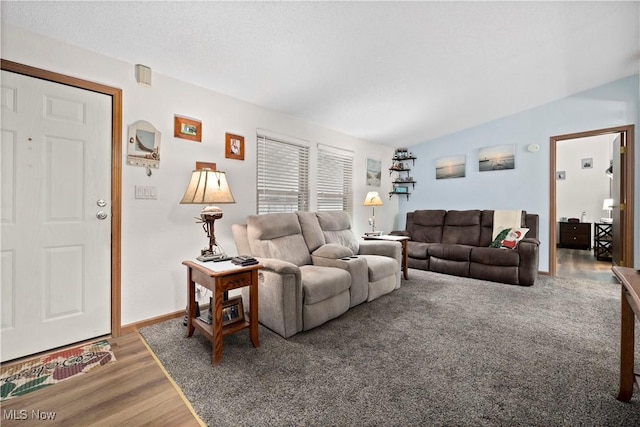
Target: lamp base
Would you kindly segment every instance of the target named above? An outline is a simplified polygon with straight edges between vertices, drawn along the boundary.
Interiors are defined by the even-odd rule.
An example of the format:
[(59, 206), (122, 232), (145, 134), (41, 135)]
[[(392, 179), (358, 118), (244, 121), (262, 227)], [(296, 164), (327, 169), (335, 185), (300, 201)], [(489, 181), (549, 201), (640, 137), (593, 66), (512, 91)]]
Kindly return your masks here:
[(602, 218), (600, 219), (601, 223), (605, 223), (609, 224), (613, 222), (613, 219), (611, 218)]
[(201, 249), (201, 255), (196, 258), (199, 261), (204, 262), (208, 262), (212, 261), (216, 262), (223, 261), (231, 259), (231, 257), (228, 257), (225, 253), (216, 251), (211, 251), (208, 249)]

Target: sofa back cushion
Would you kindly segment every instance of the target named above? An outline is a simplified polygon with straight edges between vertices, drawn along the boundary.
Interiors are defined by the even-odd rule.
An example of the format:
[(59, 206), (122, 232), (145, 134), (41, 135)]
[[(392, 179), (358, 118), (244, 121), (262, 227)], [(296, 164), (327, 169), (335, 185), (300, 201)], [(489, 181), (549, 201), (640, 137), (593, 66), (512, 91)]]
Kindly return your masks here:
[(274, 214), (252, 215), (247, 218), (247, 237), (252, 256), (268, 258), (274, 258), (289, 262), (299, 266), (310, 264), (311, 260), (309, 250), (303, 237), (298, 217), (295, 213), (276, 213)]
[(296, 213), (301, 226), (302, 234), (308, 247), (310, 253), (313, 253), (317, 249), (326, 243), (324, 235), (315, 212), (304, 212), (300, 211)]
[(417, 211), (407, 213), (407, 218), (406, 229), (409, 233), (412, 240), (425, 243), (441, 243), (446, 214), (447, 210), (415, 210)]
[[(451, 244), (458, 244), (474, 246), (480, 246), (481, 224), (481, 210), (469, 210), (461, 211), (451, 210), (446, 213), (443, 231), (442, 243)], [(485, 246), (489, 246), (490, 242)]]
[(348, 247), (356, 255), (359, 251), (359, 245), (355, 234), (351, 228), (351, 222), (348, 213), (341, 211), (323, 211), (316, 213), (320, 227), (322, 230), (324, 237), (326, 243), (336, 243)]

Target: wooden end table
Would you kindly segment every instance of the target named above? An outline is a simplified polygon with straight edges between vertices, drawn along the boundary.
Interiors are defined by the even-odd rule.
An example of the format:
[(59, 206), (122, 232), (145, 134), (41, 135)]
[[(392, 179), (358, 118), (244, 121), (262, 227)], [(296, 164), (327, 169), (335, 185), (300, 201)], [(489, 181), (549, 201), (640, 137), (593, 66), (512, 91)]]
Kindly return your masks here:
[(620, 363), (620, 377), (619, 392), (617, 399), (624, 402), (628, 402), (632, 398), (634, 384), (639, 377), (634, 373), (634, 362), (635, 318), (640, 316), (640, 273), (631, 268), (615, 266), (612, 269), (615, 275), (621, 283), (621, 310)]
[[(228, 261), (204, 263), (197, 261), (185, 261), (181, 263), (187, 267), (187, 288), (188, 292), (187, 313), (187, 327), (186, 336), (191, 337), (195, 329), (199, 330), (204, 336), (212, 342), (212, 367), (220, 363), (222, 355), (222, 337), (226, 336), (248, 328), (251, 341), (254, 347), (259, 347), (258, 323), (258, 270), (262, 268), (260, 264), (244, 267), (238, 266)], [(223, 326), (222, 317), (222, 307), (223, 299), (229, 290), (241, 288), (246, 286), (250, 286), (250, 306), (249, 317), (234, 323)], [(212, 291), (213, 296), (212, 323), (208, 324), (195, 316), (195, 282)]]
[(408, 261), (407, 244), (409, 237), (407, 236), (391, 235), (381, 235), (377, 236), (371, 235), (365, 235), (362, 239), (369, 240), (374, 240), (395, 241), (400, 242), (402, 246), (402, 268), (405, 280), (408, 280)]

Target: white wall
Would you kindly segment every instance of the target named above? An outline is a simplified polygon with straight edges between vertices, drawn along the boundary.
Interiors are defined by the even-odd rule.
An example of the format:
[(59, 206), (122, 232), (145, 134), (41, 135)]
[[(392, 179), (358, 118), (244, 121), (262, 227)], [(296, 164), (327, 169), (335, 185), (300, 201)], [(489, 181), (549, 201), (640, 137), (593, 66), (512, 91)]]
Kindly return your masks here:
[[(404, 228), (406, 213), (418, 209), (522, 209), (540, 215), (540, 271), (549, 271), (549, 215), (550, 137), (631, 124), (635, 124), (635, 164), (640, 164), (640, 148), (638, 143), (639, 91), (638, 74), (541, 106), (447, 136), (409, 147), (418, 158), (413, 174), (418, 183), (409, 201), (401, 200), (397, 228)], [(483, 147), (514, 143), (516, 151), (515, 170), (478, 172), (478, 150)], [(438, 158), (466, 154), (466, 178), (435, 180), (435, 162)], [(635, 257), (640, 257), (640, 172), (636, 167), (635, 178)], [(529, 153), (526, 147), (533, 143), (541, 145), (539, 152)]]
[[(556, 152), (556, 171), (565, 171), (565, 180), (556, 180), (556, 204), (557, 222), (561, 217), (581, 219), (582, 212), (586, 212), (586, 222), (600, 222), (600, 218), (607, 217), (608, 213), (602, 210), (603, 200), (611, 197), (611, 181), (605, 173), (612, 156), (612, 142), (616, 135), (603, 135), (601, 136), (558, 141)], [(582, 168), (582, 161), (585, 157), (593, 159), (592, 168)], [(594, 236), (592, 226), (592, 241)]]
[[(320, 126), (228, 97), (164, 75), (154, 71), (151, 88), (138, 85), (135, 80), (134, 65), (87, 51), (7, 25), (2, 25), (1, 58), (123, 89), (122, 264), (122, 325), (184, 309), (186, 302), (186, 269), (180, 264), (183, 260), (195, 257), (207, 243), (206, 235), (194, 219), (201, 206), (179, 204), (196, 161), (216, 162), (218, 170), (225, 170), (237, 204), (223, 205), (224, 217), (216, 223), (216, 239), (229, 254), (237, 253), (230, 231), (231, 224), (244, 221), (247, 215), (256, 213), (255, 177), (256, 171), (256, 128), (264, 129), (306, 140), (311, 147), (311, 175), (312, 199), (315, 204), (315, 164), (317, 142), (354, 151), (354, 229), (358, 234), (366, 231), (371, 210), (362, 206), (367, 191), (380, 190), (382, 195), (391, 186), (388, 174), (383, 173), (391, 166), (392, 148), (359, 140)], [(150, 121), (162, 134), (160, 168), (147, 178), (144, 168), (125, 165), (127, 125), (139, 120)], [(200, 144), (173, 137), (173, 114), (197, 118), (203, 122), (203, 140)], [(225, 131), (245, 136), (245, 161), (224, 159), (224, 139)], [(398, 207), (397, 200), (384, 197), (385, 205), (376, 209), (378, 229), (391, 230)], [(366, 157), (371, 153), (382, 162), (382, 184), (380, 188), (366, 187)], [(134, 185), (156, 186), (158, 193), (158, 200), (134, 200)], [(153, 68), (154, 64), (144, 64)]]

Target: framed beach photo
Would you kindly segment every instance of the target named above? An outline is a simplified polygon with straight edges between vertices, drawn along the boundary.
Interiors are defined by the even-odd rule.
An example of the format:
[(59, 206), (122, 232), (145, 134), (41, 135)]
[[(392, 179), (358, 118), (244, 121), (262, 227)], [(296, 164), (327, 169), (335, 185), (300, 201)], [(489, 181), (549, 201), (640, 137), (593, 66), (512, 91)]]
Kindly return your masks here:
[(466, 155), (458, 155), (456, 156), (452, 156), (436, 159), (436, 179), (443, 179), (458, 178), (465, 177), (466, 171)]
[(479, 169), (480, 172), (487, 171), (506, 170), (515, 169), (515, 144), (508, 144), (506, 145), (500, 145), (480, 148), (478, 153)]
[(369, 186), (380, 187), (381, 183), (381, 161), (370, 158), (366, 158), (366, 184)]

